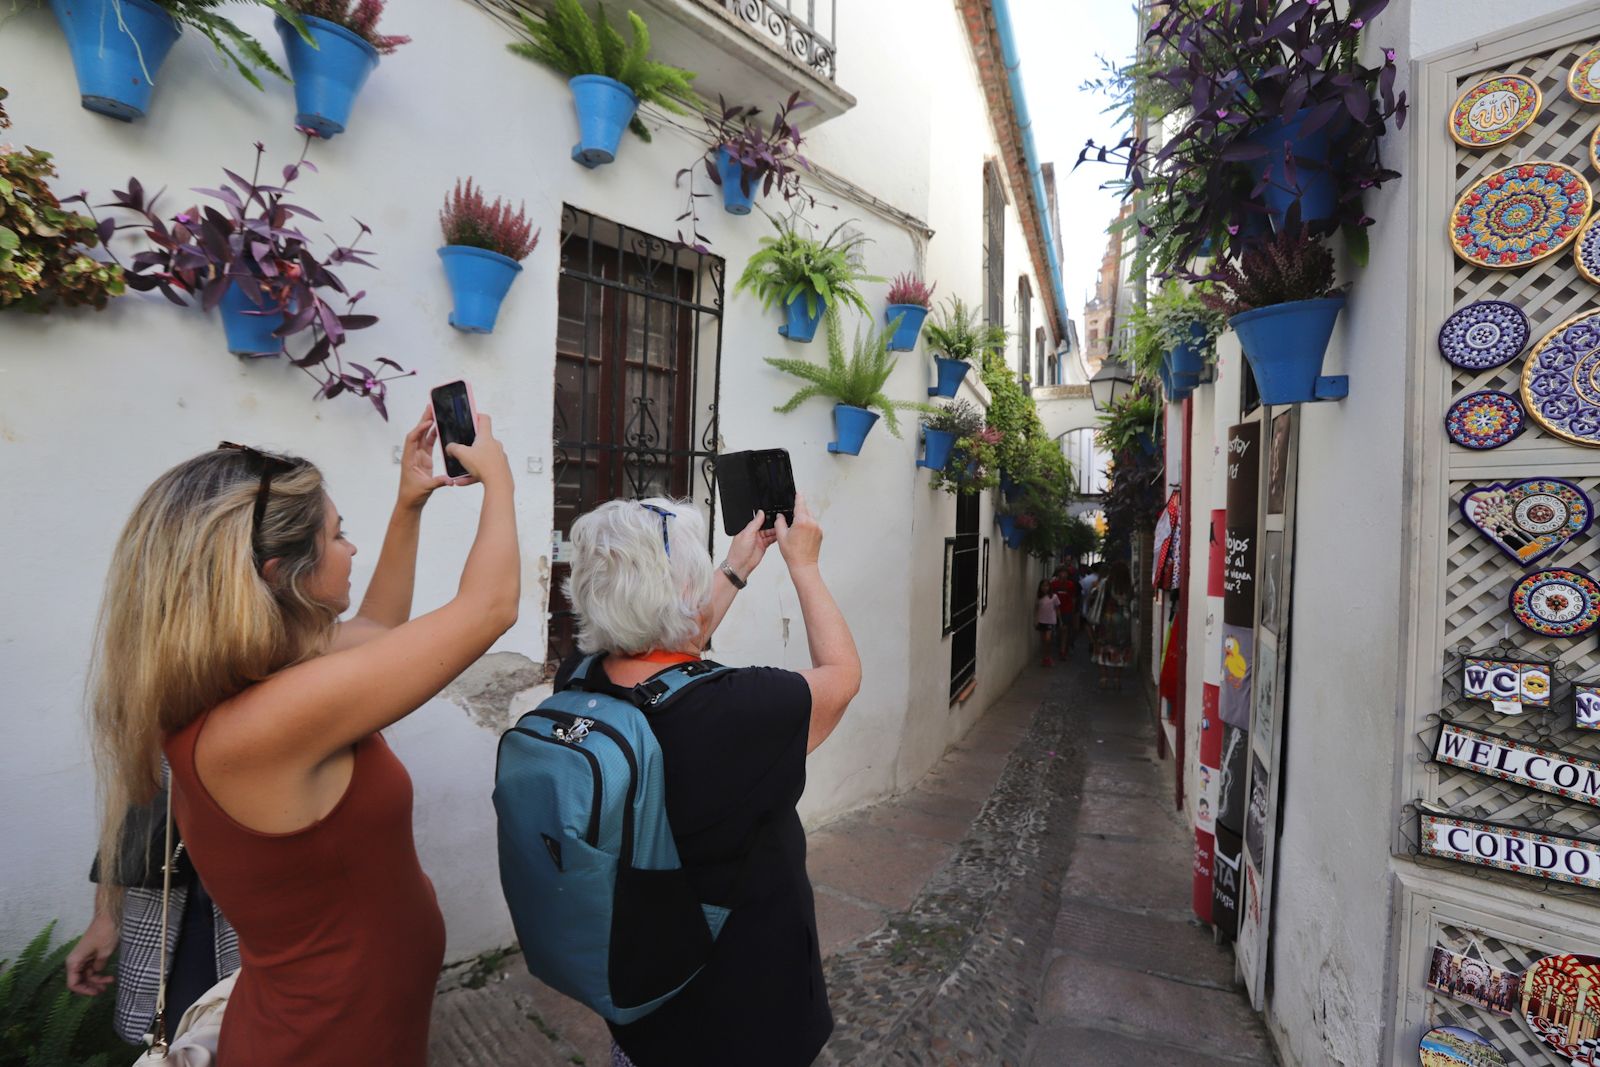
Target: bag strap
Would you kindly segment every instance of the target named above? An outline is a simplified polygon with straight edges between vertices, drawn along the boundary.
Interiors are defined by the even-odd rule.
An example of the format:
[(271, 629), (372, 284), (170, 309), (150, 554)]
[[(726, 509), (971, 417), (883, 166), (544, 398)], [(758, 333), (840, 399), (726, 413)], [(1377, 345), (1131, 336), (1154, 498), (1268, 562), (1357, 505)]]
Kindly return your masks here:
[(167, 1059), (169, 1046), (166, 1023), (166, 1000), (168, 980), (168, 943), (170, 898), (173, 872), (184, 845), (181, 841), (174, 850), (173, 844), (174, 828), (172, 805), (173, 782), (169, 773), (167, 783), (165, 813), (165, 844), (163, 850), (163, 876), (160, 943), (159, 948), (159, 976), (152, 1032), (145, 1035), (152, 1052), (162, 1059)]
[[(631, 702), (641, 711), (661, 711), (694, 685), (735, 669), (709, 660), (696, 660), (671, 666), (633, 687), (630, 693)], [(567, 680), (567, 686), (591, 692), (595, 684), (591, 674), (597, 664), (605, 657), (605, 653), (594, 653), (583, 657)]]

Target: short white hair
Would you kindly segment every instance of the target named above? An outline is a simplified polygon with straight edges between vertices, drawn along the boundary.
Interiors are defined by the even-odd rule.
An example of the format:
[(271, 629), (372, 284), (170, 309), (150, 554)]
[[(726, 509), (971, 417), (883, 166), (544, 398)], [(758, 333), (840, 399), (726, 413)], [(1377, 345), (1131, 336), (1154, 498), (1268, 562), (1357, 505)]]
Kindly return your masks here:
[[(713, 568), (707, 548), (705, 520), (691, 501), (656, 497), (644, 500), (614, 500), (601, 505), (576, 520), (570, 532), (574, 555), (564, 589), (576, 617), (579, 651), (636, 654), (654, 650), (679, 651), (695, 649), (700, 632), (702, 612), (709, 599)], [(666, 519), (651, 507), (670, 513)]]

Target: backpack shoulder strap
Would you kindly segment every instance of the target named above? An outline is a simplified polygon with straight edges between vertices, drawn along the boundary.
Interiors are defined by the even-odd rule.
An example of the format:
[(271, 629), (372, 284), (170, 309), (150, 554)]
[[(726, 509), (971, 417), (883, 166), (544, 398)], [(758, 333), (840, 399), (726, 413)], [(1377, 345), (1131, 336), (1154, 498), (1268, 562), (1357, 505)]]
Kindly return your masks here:
[(567, 679), (564, 687), (569, 688), (587, 689), (593, 667), (603, 658), (604, 653), (591, 653), (582, 658)]
[(709, 660), (699, 660), (676, 665), (640, 683), (633, 688), (631, 696), (636, 707), (643, 711), (660, 711), (688, 690), (699, 683), (729, 672), (734, 669)]

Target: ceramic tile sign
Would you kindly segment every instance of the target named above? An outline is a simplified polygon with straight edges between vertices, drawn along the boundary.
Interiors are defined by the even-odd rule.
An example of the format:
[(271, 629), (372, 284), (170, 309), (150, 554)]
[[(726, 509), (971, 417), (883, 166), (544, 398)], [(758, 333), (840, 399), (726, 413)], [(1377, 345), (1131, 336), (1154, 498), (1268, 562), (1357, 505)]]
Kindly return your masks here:
[(1585, 492), (1577, 485), (1558, 478), (1537, 478), (1512, 482), (1470, 487), (1462, 497), (1460, 508), (1463, 518), (1516, 563), (1528, 566), (1558, 550), (1587, 531), (1592, 523), (1593, 508)]
[(1575, 687), (1575, 726), (1582, 729), (1600, 730), (1600, 685), (1579, 683)]
[(1463, 696), (1468, 699), (1491, 701), (1496, 713), (1506, 715), (1522, 714), (1527, 707), (1546, 708), (1550, 705), (1551, 680), (1548, 665), (1469, 657), (1463, 668)]
[(1493, 1044), (1473, 1031), (1454, 1026), (1435, 1027), (1424, 1034), (1419, 1044), (1419, 1059), (1422, 1067), (1506, 1067), (1505, 1059)]
[(1600, 957), (1574, 954), (1559, 954), (1544, 957), (1532, 964), (1523, 975), (1519, 1000), (1519, 1012), (1534, 1034), (1544, 1043), (1574, 1065), (1589, 1067), (1600, 1062)]
[(1521, 977), (1518, 973), (1497, 968), (1480, 958), (1453, 952), (1445, 946), (1436, 945), (1433, 950), (1426, 987), (1451, 999), (1474, 1006), (1495, 1015), (1509, 1017), (1517, 1010)]
[(1449, 721), (1441, 724), (1434, 751), (1435, 761), (1465, 769), (1592, 806), (1600, 807), (1600, 764), (1589, 759), (1502, 737)]
[(1449, 134), (1456, 143), (1473, 150), (1482, 150), (1508, 141), (1529, 127), (1537, 117), (1542, 107), (1542, 92), (1532, 80), (1518, 75), (1501, 75), (1485, 79), (1469, 87), (1458, 98), (1449, 116)]
[(1507, 871), (1547, 881), (1555, 881), (1600, 889), (1600, 844), (1576, 838), (1452, 815), (1425, 807), (1420, 812), (1420, 852), (1425, 855)]

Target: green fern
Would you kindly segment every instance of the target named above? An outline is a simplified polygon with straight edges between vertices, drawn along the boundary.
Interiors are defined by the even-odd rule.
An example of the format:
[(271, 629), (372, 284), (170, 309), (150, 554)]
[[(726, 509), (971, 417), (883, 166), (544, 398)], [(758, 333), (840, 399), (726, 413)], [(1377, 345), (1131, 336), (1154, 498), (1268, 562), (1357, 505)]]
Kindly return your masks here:
[[(689, 107), (703, 104), (691, 84), (695, 73), (649, 59), (651, 40), (646, 22), (631, 10), (627, 14), (632, 40), (627, 42), (607, 19), (603, 4), (592, 19), (576, 0), (556, 0), (549, 14), (542, 19), (525, 14), (520, 16), (528, 39), (507, 46), (513, 53), (548, 66), (568, 78), (584, 75), (598, 75), (611, 78), (628, 87), (641, 103), (649, 103), (678, 114), (689, 114)], [(636, 113), (629, 128), (645, 142), (651, 141), (651, 133)]]
[(767, 308), (805, 298), (809, 314), (817, 314), (819, 297), (828, 308), (847, 303), (870, 317), (872, 313), (857, 285), (862, 282), (879, 282), (885, 279), (865, 273), (859, 249), (867, 242), (865, 236), (841, 236), (850, 219), (841, 223), (821, 242), (800, 232), (795, 222), (772, 219), (778, 235), (760, 238), (761, 248), (750, 257), (734, 291), (752, 290)]
[(284, 0), (154, 0), (157, 4), (181, 24), (190, 26), (212, 43), (218, 53), (247, 81), (257, 89), (265, 89), (255, 70), (263, 70), (287, 82), (291, 79), (258, 41), (216, 10), (225, 4), (248, 3), (262, 6), (291, 24), (308, 43), (315, 43), (298, 15)]
[(982, 323), (974, 310), (957, 297), (950, 297), (947, 308), (942, 306), (923, 331), (931, 349), (942, 353), (946, 358), (963, 360), (981, 365), (984, 353), (1004, 351), (1009, 336), (1003, 325)]
[(829, 307), (826, 316), (828, 358), (825, 366), (802, 359), (769, 357), (765, 361), (774, 368), (799, 378), (807, 383), (785, 403), (774, 410), (788, 415), (806, 401), (818, 397), (826, 397), (843, 404), (880, 412), (890, 432), (898, 438), (900, 433), (896, 412), (902, 409), (933, 413), (936, 409), (924, 403), (891, 400), (882, 391), (898, 362), (887, 350), (888, 334), (869, 327), (864, 338), (857, 326), (851, 358), (846, 359), (839, 314), (836, 307)]
[(65, 986), (64, 964), (77, 940), (51, 948), (55, 922), (46, 926), (24, 949), (14, 961), (0, 961), (0, 1067), (108, 1067), (131, 1060), (134, 1050), (115, 1036), (111, 1024), (115, 998), (108, 996), (89, 998), (73, 995)]

